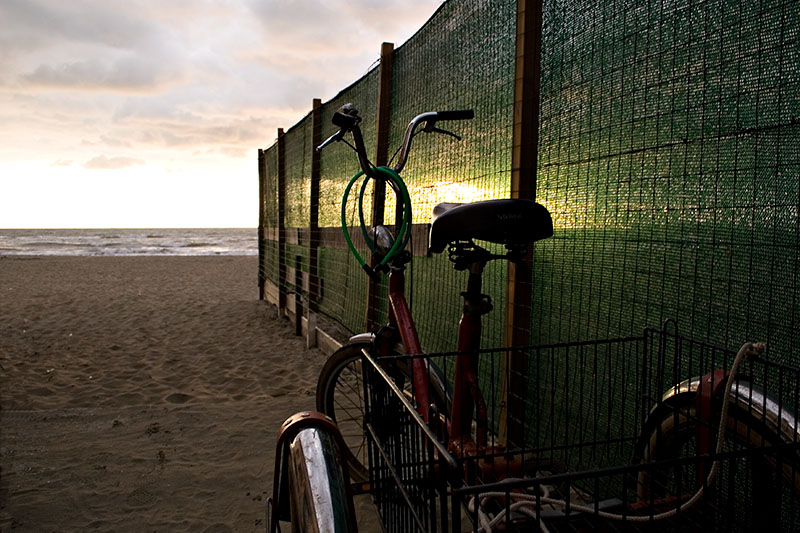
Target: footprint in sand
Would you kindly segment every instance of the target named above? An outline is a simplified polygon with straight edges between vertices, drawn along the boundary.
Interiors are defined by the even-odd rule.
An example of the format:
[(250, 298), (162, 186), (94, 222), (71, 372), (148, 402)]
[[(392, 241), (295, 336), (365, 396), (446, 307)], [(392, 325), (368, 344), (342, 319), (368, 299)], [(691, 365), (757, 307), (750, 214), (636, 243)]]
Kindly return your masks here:
[(134, 507), (146, 507), (152, 505), (156, 500), (155, 496), (146, 486), (139, 486), (131, 492), (128, 495), (126, 499), (128, 504)]
[(192, 396), (187, 394), (181, 393), (173, 393), (166, 397), (165, 400), (170, 403), (178, 404), (182, 404), (192, 399)]

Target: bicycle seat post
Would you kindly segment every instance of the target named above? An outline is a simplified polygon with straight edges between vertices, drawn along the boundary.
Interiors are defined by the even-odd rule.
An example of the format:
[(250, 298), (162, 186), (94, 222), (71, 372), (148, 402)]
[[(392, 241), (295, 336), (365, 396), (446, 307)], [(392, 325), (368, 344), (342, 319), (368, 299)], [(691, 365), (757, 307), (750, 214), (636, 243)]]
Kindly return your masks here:
[[(473, 455), (477, 453), (482, 453), (486, 446), (487, 438), (486, 407), (477, 382), (478, 366), (478, 351), (480, 347), (482, 328), (481, 322), (482, 316), (493, 310), (490, 297), (482, 293), (482, 275), (486, 264), (491, 258), (491, 254), (481, 248), (474, 246), (458, 246), (464, 243), (456, 243), (455, 247), (467, 253), (459, 254), (459, 261), (455, 262), (457, 268), (465, 264), (468, 272), (467, 289), (462, 293), (463, 301), (462, 316), (459, 324), (457, 350), (462, 353), (456, 361), (456, 375), (453, 398), (451, 424), (451, 449), (459, 454)], [(477, 442), (473, 443), (470, 436), (474, 411), (477, 424)], [(455, 256), (451, 252), (451, 259)]]

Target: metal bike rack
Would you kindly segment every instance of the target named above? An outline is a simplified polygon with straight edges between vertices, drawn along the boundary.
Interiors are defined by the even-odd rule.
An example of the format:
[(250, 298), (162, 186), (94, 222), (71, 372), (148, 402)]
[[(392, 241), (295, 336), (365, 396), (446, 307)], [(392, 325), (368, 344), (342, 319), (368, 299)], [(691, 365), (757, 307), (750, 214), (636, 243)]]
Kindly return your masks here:
[(292, 532), (315, 533), (349, 533), (357, 531), (353, 500), (348, 476), (338, 453), (344, 444), (336, 423), (322, 413), (314, 412), (300, 412), (285, 421), (280, 430), (278, 438), (274, 478), (272, 517), (269, 526), (272, 533), (279, 531), (278, 521), (291, 521)]

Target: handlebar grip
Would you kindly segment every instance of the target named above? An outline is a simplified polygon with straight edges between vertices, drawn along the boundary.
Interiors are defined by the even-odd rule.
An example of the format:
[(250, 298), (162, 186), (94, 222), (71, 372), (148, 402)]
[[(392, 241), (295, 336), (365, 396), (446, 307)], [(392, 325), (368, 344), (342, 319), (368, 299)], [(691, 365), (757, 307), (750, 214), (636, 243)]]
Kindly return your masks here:
[(351, 104), (346, 104), (335, 112), (332, 118), (332, 123), (337, 126), (344, 129), (349, 129), (355, 126), (360, 120), (357, 109)]
[(474, 118), (474, 110), (469, 109), (467, 110), (462, 110), (440, 111), (437, 112), (438, 118), (440, 120), (469, 120)]

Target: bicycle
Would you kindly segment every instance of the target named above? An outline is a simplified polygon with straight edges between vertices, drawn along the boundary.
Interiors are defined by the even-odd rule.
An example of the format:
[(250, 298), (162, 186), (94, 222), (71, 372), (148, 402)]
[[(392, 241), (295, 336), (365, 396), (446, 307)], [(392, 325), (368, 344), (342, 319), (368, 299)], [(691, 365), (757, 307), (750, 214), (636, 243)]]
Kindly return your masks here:
[[(403, 445), (417, 446), (419, 439), (437, 439), (429, 444), (437, 461), (449, 454), (457, 459), (449, 462), (470, 482), (489, 484), (498, 490), (481, 493), (495, 499), (495, 515), (491, 520), (484, 516), (478, 490), (468, 506), (476, 527), (486, 531), (503, 520), (508, 528), (514, 511), (543, 527), (542, 503), (609, 519), (618, 514), (601, 511), (598, 503), (591, 508), (541, 494), (541, 487), (552, 479), (562, 483), (566, 473), (553, 463), (547, 476), (528, 472), (519, 456), (491, 438), (486, 403), (478, 379), (482, 316), (492, 311), (491, 298), (481, 292), (483, 269), (492, 260), (522, 261), (530, 244), (553, 235), (552, 217), (544, 206), (525, 199), (490, 200), (465, 204), (440, 204), (434, 208), (430, 231), (429, 251), (437, 254), (446, 251), (455, 269), (469, 272), (459, 328), (452, 385), (438, 365), (423, 352), (405, 295), (405, 271), (413, 256), (405, 250), (411, 231), (411, 202), (400, 173), (406, 165), (414, 138), (421, 132), (443, 134), (460, 139), (455, 133), (437, 127), (440, 122), (472, 119), (474, 115), (470, 110), (430, 112), (417, 115), (408, 125), (395, 167), (374, 167), (369, 161), (359, 125), (361, 117), (350, 103), (334, 113), (333, 122), (340, 130), (320, 145), (318, 151), (352, 133), (353, 144), (345, 141), (356, 152), (361, 170), (349, 181), (342, 199), (342, 225), (349, 248), (367, 274), (376, 281), (384, 272), (389, 278), (389, 324), (376, 331), (357, 335), (330, 357), (320, 373), (317, 388), (317, 409), (337, 421), (347, 444), (346, 457), (352, 481), (365, 482), (369, 476), (368, 464), (386, 459), (368, 451), (365, 411), (381, 407), (364, 405), (373, 383), (366, 387), (363, 371), (378, 372), (390, 388), (399, 392), (398, 402), (417, 412), (407, 414), (427, 427)], [(643, 521), (668, 518), (657, 506), (674, 506), (671, 515), (682, 514), (713, 483), (726, 438), (791, 449), (768, 462), (793, 491), (800, 494), (800, 458), (798, 425), (790, 411), (764, 394), (753, 399), (756, 388), (735, 376), (738, 361), (729, 373), (716, 375), (716, 385), (705, 404), (721, 407), (722, 416), (713, 414), (707, 407), (690, 405), (701, 397), (698, 378), (672, 387), (662, 398), (650, 400), (657, 405), (646, 416), (626, 475), (634, 477), (639, 508), (622, 506), (622, 519), (641, 511), (642, 506), (650, 505)], [(708, 442), (693, 458), (703, 455), (706, 462), (693, 467), (695, 481), (679, 487), (678, 497), (663, 485), (664, 472), (692, 440), (694, 425), (709, 426), (713, 420), (721, 420), (716, 437), (716, 449)], [(384, 225), (367, 230), (363, 208), (364, 191), (369, 180), (383, 181), (395, 192), (403, 214), (396, 237)], [(352, 243), (345, 217), (345, 206), (357, 180), (362, 179), (358, 203), (362, 237), (373, 256), (372, 264), (363, 259)], [(494, 254), (475, 243), (475, 239), (505, 246), (505, 254)], [(775, 476), (755, 483), (760, 488), (776, 483)], [(529, 497), (511, 492), (536, 485)], [(449, 466), (432, 466), (427, 477)], [(704, 438), (711, 442), (715, 432), (705, 429)], [(531, 498), (536, 512), (523, 510)], [(751, 346), (741, 358), (754, 355)], [(519, 476), (537, 478), (533, 484)], [(708, 470), (708, 456), (715, 461)]]
[[(397, 239), (386, 226), (375, 227), (372, 238), (367, 234), (361, 209), (362, 232), (378, 263), (374, 268), (369, 265), (353, 247), (344, 218), (343, 223), (346, 238), (363, 269), (375, 279), (381, 271), (389, 274), (389, 324), (377, 334), (369, 333), (355, 336), (342, 348), (331, 356), (321, 371), (317, 389), (317, 408), (337, 421), (346, 439), (359, 435), (348, 457), (352, 478), (360, 481), (366, 478), (364, 443), (359, 370), (362, 349), (372, 349), (381, 356), (396, 353), (420, 354), (422, 349), (405, 295), (405, 269), (413, 257), (404, 249), (410, 237), (411, 202), (400, 174), (408, 159), (413, 139), (419, 132), (438, 133), (461, 139), (456, 134), (437, 127), (440, 121), (469, 120), (475, 115), (471, 110), (430, 112), (418, 115), (408, 124), (397, 164), (392, 168), (376, 168), (369, 161), (359, 125), (360, 117), (353, 105), (346, 105), (334, 114), (333, 123), (341, 129), (319, 146), (318, 151), (344, 138), (345, 133), (352, 132), (354, 145), (362, 171), (350, 181), (344, 195), (342, 217), (347, 198), (355, 181), (364, 176), (359, 198), (361, 208), (366, 183), (370, 179), (384, 180), (394, 190), (402, 204), (403, 218)], [(480, 348), (481, 316), (491, 311), (491, 299), (481, 292), (481, 275), (486, 264), (494, 259), (522, 260), (528, 243), (552, 236), (552, 221), (545, 207), (530, 200), (488, 200), (469, 204), (441, 204), (435, 208), (431, 230), (431, 251), (441, 253), (449, 245), (449, 255), (458, 270), (469, 270), (469, 275), (458, 339), (458, 351), (474, 353)], [(463, 379), (456, 382), (451, 396), (446, 389), (442, 373), (436, 368), (428, 368), (423, 360), (412, 360), (413, 368), (397, 367), (398, 378), (413, 385), (420, 414), (427, 423), (432, 412), (450, 417), (449, 438), (451, 446), (486, 449), (486, 413), (477, 417), (479, 435), (476, 443), (471, 443), (472, 405), (477, 405), (481, 414), (483, 402), (477, 382), (477, 358), (461, 358), (456, 371)], [(505, 255), (495, 255), (473, 243), (473, 238), (505, 245), (508, 251)], [(338, 411), (347, 402), (357, 411), (352, 415), (344, 416)], [(346, 399), (337, 403), (337, 394)]]

